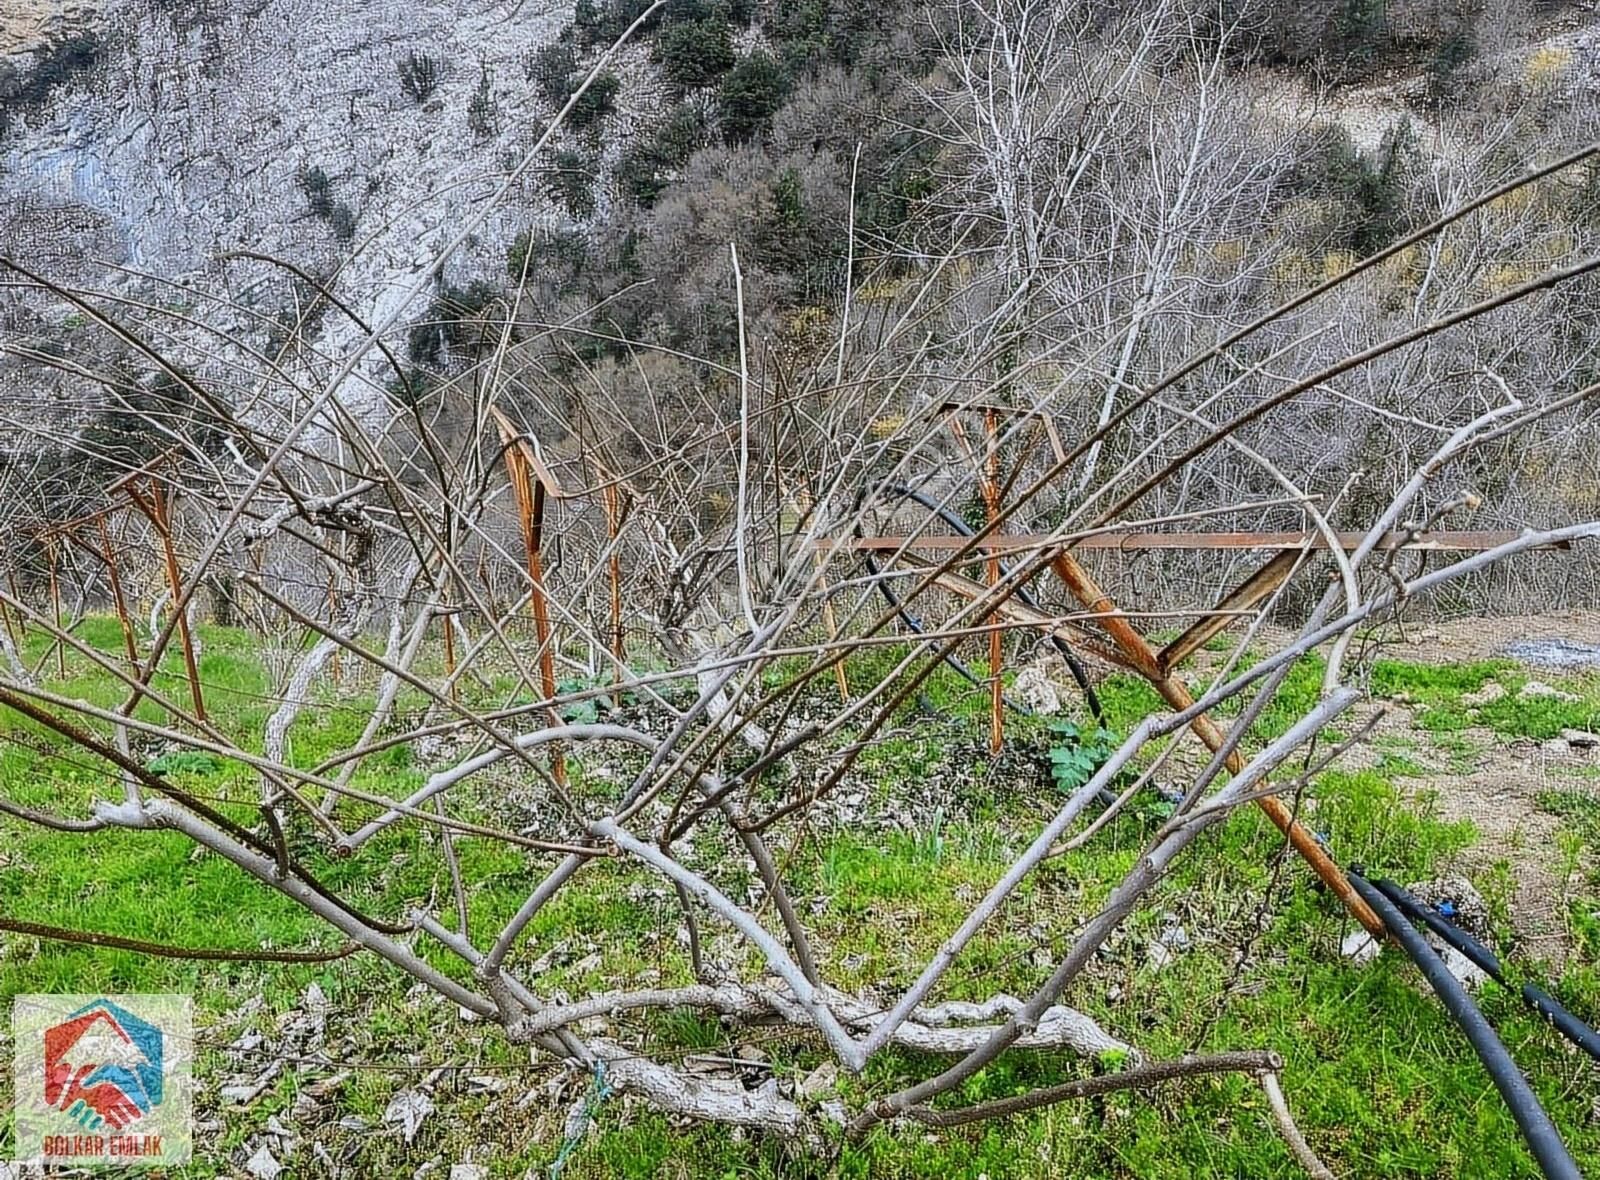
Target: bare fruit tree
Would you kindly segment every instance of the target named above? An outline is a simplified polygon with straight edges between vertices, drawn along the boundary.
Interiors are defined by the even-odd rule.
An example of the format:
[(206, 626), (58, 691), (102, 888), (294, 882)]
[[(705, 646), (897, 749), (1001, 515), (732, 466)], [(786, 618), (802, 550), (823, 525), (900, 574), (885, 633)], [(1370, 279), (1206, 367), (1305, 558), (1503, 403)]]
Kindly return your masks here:
[[(1302, 1159), (1269, 1044), (1185, 1060), (1147, 1061), (1133, 1032), (1070, 1007), (1074, 986), (1097, 952), (1203, 833), (1245, 807), (1262, 807), (1357, 922), (1383, 929), (1284, 801), (1361, 738), (1325, 735), (1362, 696), (1352, 636), (1495, 564), (1600, 536), (1600, 520), (1545, 524), (1418, 568), (1410, 554), (1482, 503), (1465, 479), (1477, 457), (1586, 404), (1600, 388), (1566, 379), (1514, 395), (1485, 359), (1458, 378), (1475, 391), (1356, 497), (1354, 456), (1333, 477), (1322, 448), (1266, 448), (1262, 427), (1292, 418), (1304, 399), (1428, 348), (1469, 354), (1463, 329), (1552, 297), (1600, 268), (1600, 256), (1567, 259), (1493, 290), (1469, 292), (1337, 349), (1303, 326), (1383, 267), (1600, 152), (1594, 145), (1458, 202), (1434, 220), (1232, 329), (1214, 328), (1183, 232), (1198, 201), (1228, 225), (1254, 215), (1264, 164), (1228, 160), (1230, 103), (1214, 49), (1181, 37), (1194, 78), (1186, 103), (1152, 106), (1137, 126), (1155, 141), (1110, 150), (1127, 105), (1176, 53), (1152, 19), (1108, 32), (1122, 49), (968, 115), (954, 112), (1002, 218), (993, 268), (964, 268), (967, 236), (912, 276), (888, 316), (843, 295), (829, 336), (807, 352), (750, 334), (738, 250), (727, 255), (739, 349), (730, 363), (674, 357), (695, 379), (656, 390), (668, 350), (637, 342), (635, 371), (569, 395), (543, 383), (535, 348), (556, 331), (529, 319), (520, 290), (476, 313), (473, 362), (440, 386), (418, 392), (387, 349), (403, 307), (346, 352), (323, 356), (306, 340), (266, 356), (230, 337), (226, 364), (185, 363), (141, 326), (142, 311), (10, 267), (39, 296), (63, 300), (167, 377), (206, 418), (171, 428), (85, 515), (37, 530), (65, 547), (111, 518), (118, 542), (80, 560), (98, 581), (166, 576), (134, 555), (173, 539), (176, 575), (163, 610), (117, 654), (96, 649), (36, 596), (0, 587), (7, 615), (123, 687), (114, 707), (43, 688), (0, 633), (0, 702), (108, 774), (106, 795), (86, 814), (0, 803), (6, 816), (67, 832), (174, 831), (328, 925), (343, 945), (376, 957), (522, 1044), (587, 1070), (662, 1110), (810, 1141), (903, 1118), (941, 1127), (1207, 1071), (1245, 1071), (1265, 1079), (1276, 1121)], [(1053, 640), (1076, 663), (1144, 675), (1164, 699), (1049, 813), (905, 987), (887, 979), (847, 988), (808, 922), (812, 900), (790, 869), (839, 784), (947, 658), (993, 636)], [(1190, 685), (1095, 578), (1096, 540), (1115, 530), (1183, 532), (1217, 519), (1286, 522), (1301, 537), (1269, 594), (1227, 617), (1235, 647), (1209, 682)], [(1190, 741), (1205, 748), (1174, 809), (1106, 899), (1073, 927), (1022, 934), (1048, 960), (1028, 993), (954, 1002), (940, 991), (952, 969), (1045, 861), (1071, 855)], [(577, 998), (542, 993), (531, 974), (534, 921), (602, 864), (649, 873), (675, 900), (684, 936), (670, 982), (621, 977)], [(665, 1008), (803, 1030), (852, 1075), (896, 1045), (945, 1060), (847, 1108), (653, 1059), (636, 1015)], [(187, 610), (222, 585), (248, 626), (285, 637), (263, 738), (207, 716), (202, 697), (155, 675), (185, 640)], [(977, 1107), (955, 1104), (964, 1081), (1003, 1055), (1062, 1049), (1124, 1061), (1111, 1075)], [(451, 887), (402, 911), (379, 913), (327, 879), (371, 872), (395, 832), (412, 831)], [(335, 667), (372, 693), (359, 738), (308, 768), (291, 751), (295, 726)], [(474, 923), (458, 847), (471, 840), (505, 846), (537, 881), (509, 921)], [(258, 795), (203, 800), (147, 764), (154, 746), (202, 752), (249, 767)], [(1257, 724), (1298, 660), (1316, 651), (1327, 661), (1320, 698), (1273, 737)], [(982, 52), (957, 52), (960, 85), (998, 96), (991, 70), (1019, 26), (1003, 4), (977, 21)], [(1003, 161), (1102, 102), (1091, 140), (1039, 171)], [(1103, 221), (1065, 196), (1012, 187), (1121, 165)], [(1095, 235), (1106, 259), (1131, 249), (1143, 284), (1115, 293), (1071, 269)], [(401, 746), (428, 770), (416, 789), (387, 793), (358, 769)], [(509, 775), (534, 802), (532, 822), (508, 827), (493, 797)], [(852, 655), (891, 649), (893, 669), (869, 683), (848, 675)], [(1171, 621), (1209, 612), (1209, 585), (1197, 584)], [(145, 516), (118, 495), (133, 485), (169, 508)], [(1184, 333), (1162, 326), (1170, 301), (1193, 297)], [(713, 934), (736, 937), (741, 959), (705, 953)], [(627, 696), (630, 709), (598, 719), (584, 705)], [(93, 940), (15, 917), (5, 928)], [(1018, 119), (1037, 100), (1055, 104), (1042, 127)], [(220, 395), (222, 374), (254, 395), (246, 405)], [(1162, 184), (1127, 160), (1155, 151)], [(628, 770), (619, 782), (587, 773), (602, 762)], [(149, 953), (206, 954), (143, 942)]]

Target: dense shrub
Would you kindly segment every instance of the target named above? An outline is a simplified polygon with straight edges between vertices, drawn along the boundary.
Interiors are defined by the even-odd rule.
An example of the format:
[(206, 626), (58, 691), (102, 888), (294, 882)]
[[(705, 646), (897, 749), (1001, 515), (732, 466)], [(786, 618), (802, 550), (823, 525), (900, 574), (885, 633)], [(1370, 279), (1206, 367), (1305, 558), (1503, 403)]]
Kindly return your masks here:
[(524, 74), (548, 103), (558, 108), (566, 103), (576, 85), (575, 74), (577, 70), (576, 54), (569, 40), (563, 38), (531, 50), (523, 58)]
[(684, 102), (675, 107), (652, 136), (637, 141), (624, 152), (615, 170), (615, 177), (623, 194), (641, 206), (650, 207), (670, 180), (671, 175), (683, 167), (695, 151), (707, 145), (710, 138), (710, 127), (703, 108), (694, 102)]
[(498, 106), (494, 97), (492, 75), (486, 63), (480, 66), (480, 80), (467, 108), (467, 124), (474, 137), (480, 140), (492, 137), (498, 130)]
[(355, 215), (353, 209), (347, 203), (339, 202), (334, 206), (329, 221), (330, 228), (335, 238), (341, 242), (348, 242), (353, 239), (355, 232)]
[(213, 408), (195, 395), (189, 386), (167, 371), (141, 372), (121, 368), (112, 386), (114, 403), (90, 422), (80, 435), (87, 468), (93, 468), (93, 479), (103, 482), (142, 466), (171, 449), (176, 435), (207, 454), (222, 455), (228, 427)]
[(300, 186), (308, 201), (312, 213), (325, 220), (331, 218), (334, 208), (331, 182), (324, 169), (317, 165), (313, 165), (301, 171)]
[(41, 105), (56, 88), (64, 86), (94, 70), (104, 58), (105, 45), (98, 33), (87, 31), (75, 34), (50, 46), (35, 58), (31, 68), (25, 69), (12, 61), (0, 61), (0, 135), (4, 135), (11, 115)]
[(1335, 206), (1337, 232), (1333, 240), (1318, 244), (1326, 248), (1347, 249), (1362, 257), (1386, 247), (1406, 229), (1405, 210), (1408, 188), (1416, 166), (1415, 132), (1405, 121), (1388, 131), (1372, 160), (1360, 153), (1342, 129), (1324, 129), (1302, 152), (1302, 162), (1294, 180), (1299, 192)]
[[(582, 45), (593, 45), (613, 42), (650, 8), (652, 0), (576, 0), (572, 29)], [(647, 34), (660, 25), (663, 14), (658, 10), (640, 31)]]
[(728, 25), (720, 18), (674, 23), (667, 25), (657, 39), (655, 50), (664, 78), (682, 92), (712, 86), (734, 66), (736, 58)]
[(412, 50), (407, 56), (396, 63), (396, 69), (401, 89), (420, 105), (425, 103), (438, 87), (442, 73), (442, 65), (438, 58)]
[(575, 219), (586, 219), (595, 212), (594, 175), (597, 161), (576, 151), (564, 150), (556, 153), (553, 159), (553, 167), (547, 179), (547, 193)]
[(1428, 83), (1429, 97), (1435, 103), (1443, 102), (1455, 96), (1461, 87), (1466, 66), (1471, 62), (1475, 52), (1474, 41), (1463, 26), (1448, 34), (1438, 45), (1429, 63), (1428, 69), (1429, 79)]
[(521, 231), (508, 249), (506, 263), (508, 275), (514, 283), (522, 280), (525, 266), (530, 280), (553, 275), (564, 281), (576, 279), (584, 270), (590, 254), (589, 236), (581, 230), (542, 229)]
[(718, 92), (718, 119), (725, 135), (731, 143), (742, 143), (764, 132), (774, 114), (782, 105), (788, 90), (788, 77), (782, 66), (769, 53), (758, 51), (745, 56), (724, 78)]
[(414, 363), (436, 369), (444, 368), (454, 361), (471, 353), (480, 341), (481, 329), (475, 321), (500, 295), (499, 285), (484, 280), (476, 280), (464, 287), (444, 286), (431, 302), (426, 317), (411, 328), (408, 334), (408, 356)]
[(856, 64), (865, 50), (883, 42), (897, 7), (892, 4), (864, 4), (854, 0), (785, 0), (772, 6), (766, 25), (767, 34), (779, 46), (784, 59), (793, 66), (807, 68), (828, 62), (844, 65)]
[(568, 116), (569, 123), (578, 130), (593, 132), (614, 111), (616, 98), (621, 86), (620, 80), (616, 74), (610, 71), (604, 71), (595, 78), (579, 97)]

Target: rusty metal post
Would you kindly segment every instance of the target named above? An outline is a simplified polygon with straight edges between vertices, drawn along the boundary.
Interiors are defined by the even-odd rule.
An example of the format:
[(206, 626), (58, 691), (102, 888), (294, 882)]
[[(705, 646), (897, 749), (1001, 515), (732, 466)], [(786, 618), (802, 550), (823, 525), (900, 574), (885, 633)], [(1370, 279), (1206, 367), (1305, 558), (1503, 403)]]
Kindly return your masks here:
[[(27, 623), (26, 616), (19, 611), (16, 620), (16, 629), (11, 632), (13, 640), (20, 654), (27, 637)], [(20, 604), (22, 599), (14, 570), (8, 570), (8, 581), (12, 598)], [(9, 612), (6, 616), (8, 629), (12, 625)]]
[[(501, 423), (501, 433), (506, 442), (505, 462), (517, 503), (531, 586), (530, 598), (539, 650), (542, 687), (547, 699), (556, 696), (553, 647), (542, 572), (542, 530), (546, 491), (542, 481), (534, 478), (533, 472), (507, 423)], [(558, 746), (552, 746), (552, 772), (558, 784), (565, 786), (567, 780), (564, 755)]]
[(106, 520), (107, 515), (103, 512), (96, 517), (101, 544), (101, 552), (106, 565), (114, 606), (122, 632), (125, 650), (131, 670), (137, 675), (140, 667), (135, 633), (128, 609), (119, 569)]
[[(981, 484), (989, 530), (993, 532), (1000, 513), (998, 474), (999, 462), (996, 412), (992, 407), (985, 410), (985, 434), (986, 446)], [(1003, 637), (1000, 628), (992, 628), (989, 638), (989, 662), (991, 697), (991, 754), (998, 755), (1003, 747), (1004, 686), (1002, 681)], [(1000, 561), (998, 552), (990, 549), (986, 563), (987, 581), (991, 589), (999, 584), (1000, 577)]]
[(49, 587), (55, 632), (54, 647), (59, 679), (65, 679), (66, 675), (64, 644), (61, 638), (62, 623), (61, 604), (57, 563), (57, 543), (53, 535), (46, 535), (44, 542), (47, 558)]
[(450, 605), (450, 582), (447, 576), (441, 596), (441, 604), (444, 609), (440, 613), (443, 625), (444, 652), (450, 699), (454, 702), (459, 701), (459, 686), (456, 680), (457, 662), (453, 628), (454, 618), (453, 609)]
[(197, 720), (204, 722), (209, 720), (205, 707), (192, 637), (186, 610), (178, 607), (182, 600), (182, 580), (171, 532), (170, 506), (159, 476), (152, 473), (148, 475), (150, 492), (148, 501), (139, 491), (136, 480), (129, 480), (125, 486), (132, 501), (154, 526), (162, 545), (165, 567), (180, 638), (180, 644), (191, 691), (191, 697)]
[(617, 542), (620, 532), (620, 510), (618, 490), (614, 482), (607, 480), (603, 491), (610, 555), (608, 562), (611, 649), (614, 661), (613, 672), (613, 706), (621, 707), (621, 690), (615, 687), (622, 679), (625, 662), (624, 632), (622, 623), (621, 560)]
[[(1103, 616), (1098, 621), (1114, 643), (1171, 707), (1182, 712), (1194, 704), (1192, 693), (1181, 678), (1163, 671), (1158, 655), (1120, 612), (1115, 604), (1071, 555), (1064, 552), (1052, 561), (1053, 571), (1085, 608)], [(1284, 832), (1299, 855), (1367, 930), (1380, 939), (1385, 937), (1384, 925), (1309, 831), (1296, 821), (1290, 809), (1277, 797), (1263, 797), (1255, 801), (1279, 829)], [(1213, 753), (1225, 743), (1225, 735), (1204, 713), (1192, 720), (1190, 728)], [(1244, 759), (1235, 749), (1224, 762), (1231, 774), (1244, 770)]]

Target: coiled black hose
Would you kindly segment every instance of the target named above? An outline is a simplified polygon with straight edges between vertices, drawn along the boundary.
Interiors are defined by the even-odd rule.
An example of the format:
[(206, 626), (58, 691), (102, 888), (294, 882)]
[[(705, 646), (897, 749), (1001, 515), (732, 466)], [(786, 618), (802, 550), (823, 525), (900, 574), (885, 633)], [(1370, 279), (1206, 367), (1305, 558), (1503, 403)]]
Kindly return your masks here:
[(1582, 1175), (1550, 1119), (1498, 1036), (1462, 986), (1422, 935), (1405, 918), (1390, 899), (1357, 872), (1348, 873), (1350, 883), (1374, 911), (1422, 973), (1448, 1013), (1462, 1029), (1509, 1108), (1546, 1180), (1582, 1180)]
[[(1401, 886), (1387, 879), (1375, 879), (1372, 883), (1414, 922), (1422, 921), (1440, 937), (1503, 986), (1508, 986), (1500, 961), (1494, 953), (1469, 933), (1459, 928), (1432, 907), (1425, 905)], [(1600, 1035), (1589, 1025), (1573, 1014), (1542, 989), (1531, 983), (1523, 983), (1520, 992), (1525, 1002), (1544, 1016), (1555, 1029), (1596, 1060), (1600, 1060)]]
[[(965, 537), (974, 536), (974, 530), (960, 517), (917, 490), (903, 485), (889, 485), (877, 488), (878, 492), (910, 500), (938, 516), (945, 524)], [(1103, 721), (1102, 706), (1088, 678), (1087, 670), (1065, 640), (1052, 633), (1050, 639), (1068, 667), (1085, 698), (1085, 702), (1097, 723)], [(924, 630), (919, 620), (909, 612), (900, 598), (880, 575), (882, 569), (869, 551), (862, 550), (863, 560), (885, 599), (912, 631), (921, 635)], [(975, 685), (982, 680), (951, 655), (947, 654), (942, 659), (956, 672)], [(1017, 598), (1033, 610), (1039, 611), (1038, 603), (1022, 586), (1015, 593)], [(858, 539), (862, 536), (859, 511), (867, 496), (865, 489), (858, 501), (855, 534)], [(1011, 568), (1003, 560), (998, 564), (1003, 576), (1011, 577)], [(1017, 712), (1028, 713), (1027, 709), (1007, 699), (1007, 704)]]

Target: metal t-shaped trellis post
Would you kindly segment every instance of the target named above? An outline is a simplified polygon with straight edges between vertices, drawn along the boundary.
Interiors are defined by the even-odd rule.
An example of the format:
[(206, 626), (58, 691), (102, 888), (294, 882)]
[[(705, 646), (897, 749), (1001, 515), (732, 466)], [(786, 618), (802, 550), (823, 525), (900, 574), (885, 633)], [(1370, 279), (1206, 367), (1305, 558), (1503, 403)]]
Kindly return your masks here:
[[(543, 575), (541, 550), (543, 519), (547, 493), (559, 498), (561, 494), (559, 485), (540, 457), (524, 436), (497, 407), (489, 408), (501, 438), (507, 472), (517, 503), (531, 587), (530, 600), (538, 644), (542, 689), (547, 699), (553, 699), (556, 694), (553, 644)], [(565, 786), (566, 774), (564, 757), (557, 746), (552, 749), (552, 772), (557, 782)], [(552, 722), (561, 723), (552, 706)]]
[[(1195, 699), (1183, 679), (1170, 671), (1157, 653), (1071, 554), (1063, 552), (1052, 560), (1052, 570), (1077, 600), (1097, 617), (1097, 621), (1130, 665), (1144, 677), (1172, 708), (1182, 711), (1193, 705)], [(1298, 822), (1290, 808), (1274, 796), (1258, 796), (1255, 800), (1271, 821), (1285, 834), (1296, 851), (1347, 908), (1376, 938), (1385, 938), (1385, 926), (1311, 832)], [(1226, 734), (1203, 712), (1190, 723), (1191, 730), (1214, 754), (1224, 746)], [(1240, 774), (1246, 763), (1236, 748), (1230, 752), (1224, 762), (1230, 774)]]
[[(1001, 493), (999, 441), (1000, 418), (1028, 417), (1034, 420), (1033, 436), (1042, 427), (1059, 461), (1063, 453), (1054, 425), (1048, 416), (1037, 411), (990, 403), (962, 402), (944, 402), (937, 411), (946, 415), (950, 430), (973, 466), (984, 503), (988, 531), (993, 531), (1001, 514)], [(1004, 731), (1003, 635), (1001, 627), (989, 629), (990, 752), (997, 755), (1003, 747)], [(967, 439), (957, 414), (963, 411), (982, 411), (986, 447), (981, 457), (975, 454)], [(986, 581), (991, 590), (1000, 583), (1001, 563), (999, 553), (990, 548), (985, 555)], [(1025, 444), (1019, 464), (1025, 461), (1027, 448)], [(993, 616), (986, 614), (982, 621), (988, 623)]]
[[(186, 611), (179, 606), (184, 600), (181, 574), (173, 541), (171, 512), (172, 498), (170, 490), (157, 471), (161, 459), (133, 472), (111, 485), (109, 491), (125, 491), (133, 505), (151, 522), (161, 542), (167, 579), (174, 607), (177, 611), (177, 626), (196, 719), (202, 722), (209, 720), (205, 707), (192, 636)], [(140, 490), (140, 480), (146, 481), (146, 490)]]

